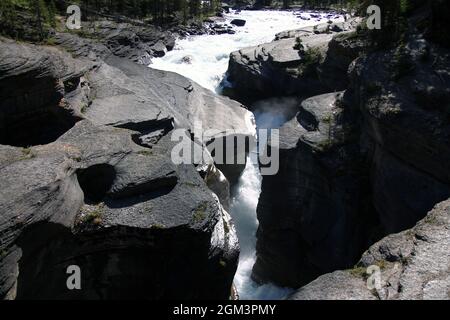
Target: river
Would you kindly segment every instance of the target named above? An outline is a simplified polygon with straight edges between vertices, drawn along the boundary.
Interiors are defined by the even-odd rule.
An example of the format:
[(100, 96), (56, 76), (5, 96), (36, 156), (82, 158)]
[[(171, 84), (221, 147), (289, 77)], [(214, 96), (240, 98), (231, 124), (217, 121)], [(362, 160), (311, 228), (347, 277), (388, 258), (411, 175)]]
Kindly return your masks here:
[[(292, 12), (286, 11), (243, 11), (239, 13), (233, 12), (224, 16), (227, 23), (234, 19), (245, 19), (247, 24), (243, 27), (235, 27), (236, 34), (210, 35), (191, 36), (185, 39), (178, 39), (173, 51), (167, 53), (164, 57), (153, 59), (151, 67), (157, 69), (176, 72), (191, 79), (206, 88), (216, 92), (220, 94), (220, 86), (227, 70), (230, 53), (245, 47), (253, 46), (272, 41), (277, 33), (284, 31), (327, 22), (325, 15), (320, 22), (316, 19), (302, 20)], [(256, 233), (258, 226), (256, 210), (261, 190), (261, 175), (255, 161), (248, 161), (247, 166), (232, 194), (232, 200), (230, 211), (235, 223), (241, 247), (239, 266), (234, 281), (241, 300), (263, 300), (282, 299), (293, 290), (286, 288), (280, 288), (271, 284), (259, 286), (251, 280), (251, 273), (256, 257)], [(255, 112), (256, 123), (261, 127), (278, 127), (283, 120), (276, 117), (267, 112)], [(284, 101), (270, 100), (261, 104), (292, 103)], [(257, 108), (264, 111), (271, 108)]]

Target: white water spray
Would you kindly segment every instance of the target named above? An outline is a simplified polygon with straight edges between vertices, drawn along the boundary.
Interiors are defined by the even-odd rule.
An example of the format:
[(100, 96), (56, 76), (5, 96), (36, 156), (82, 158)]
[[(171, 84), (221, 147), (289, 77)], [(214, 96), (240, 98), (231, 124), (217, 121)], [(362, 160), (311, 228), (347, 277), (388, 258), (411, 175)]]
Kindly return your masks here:
[[(193, 80), (208, 89), (218, 92), (220, 84), (224, 78), (228, 65), (230, 53), (248, 46), (254, 46), (272, 41), (277, 33), (285, 31), (318, 24), (318, 20), (301, 20), (293, 12), (281, 11), (243, 11), (239, 14), (234, 13), (224, 16), (227, 23), (236, 18), (246, 20), (246, 26), (235, 29), (236, 34), (192, 36), (178, 41), (173, 51), (167, 53), (164, 57), (153, 60), (151, 67), (157, 69), (176, 72)], [(281, 299), (291, 292), (291, 289), (280, 288), (270, 284), (259, 286), (251, 280), (252, 269), (256, 258), (256, 233), (258, 226), (256, 210), (261, 190), (261, 176), (256, 159), (250, 159), (234, 191), (230, 211), (235, 223), (241, 247), (241, 252), (239, 266), (235, 278), (235, 284), (242, 300), (264, 300)], [(280, 119), (274, 122), (273, 113), (265, 113), (262, 106), (255, 116), (260, 119), (259, 126), (267, 128), (273, 126), (279, 126)], [(323, 16), (322, 23), (328, 21)], [(253, 153), (251, 156), (256, 157)]]
[[(235, 27), (236, 34), (210, 35), (191, 36), (185, 39), (178, 40), (173, 51), (168, 52), (164, 57), (153, 60), (152, 68), (168, 71), (172, 71), (185, 76), (193, 80), (204, 87), (213, 91), (216, 91), (225, 74), (228, 67), (229, 57), (230, 53), (249, 46), (254, 46), (272, 41), (277, 33), (288, 30), (314, 25), (320, 22), (312, 20), (307, 21), (299, 19), (294, 13), (286, 11), (243, 11), (238, 14), (234, 13), (225, 15), (225, 20), (228, 24), (232, 19), (245, 19), (247, 24), (243, 27)], [(324, 16), (322, 23), (327, 21)]]

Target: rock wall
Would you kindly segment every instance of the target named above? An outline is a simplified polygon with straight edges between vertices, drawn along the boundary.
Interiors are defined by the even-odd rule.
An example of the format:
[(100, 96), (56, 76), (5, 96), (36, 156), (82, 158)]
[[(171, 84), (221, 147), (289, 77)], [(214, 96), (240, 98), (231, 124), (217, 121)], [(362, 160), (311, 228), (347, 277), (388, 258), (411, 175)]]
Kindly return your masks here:
[(297, 116), (280, 129), (280, 170), (276, 176), (263, 176), (262, 192), (257, 210), (259, 223), (257, 248), (258, 256), (253, 271), (254, 279), (259, 282), (274, 281), (283, 286), (296, 287), (307, 283), (319, 274), (332, 271), (357, 260), (370, 241), (366, 236), (371, 232), (372, 226), (377, 224), (377, 217), (371, 212), (369, 178), (359, 152), (357, 130), (348, 124), (355, 122), (355, 115), (343, 106), (343, 92), (322, 95), (305, 100)]
[[(225, 129), (236, 128), (234, 133), (253, 138), (252, 115), (235, 101), (219, 97), (181, 76), (140, 66), (128, 60), (118, 57), (105, 46), (91, 39), (84, 39), (68, 34), (59, 34), (57, 47), (27, 45), (4, 39), (0, 39), (0, 120), (0, 169), (2, 178), (0, 185), (0, 297), (7, 299), (226, 299), (230, 296), (233, 278), (238, 263), (239, 247), (233, 222), (224, 208), (228, 205), (229, 183), (212, 163), (206, 170), (202, 163), (176, 166), (171, 159), (171, 152), (175, 144), (170, 133), (176, 128), (184, 129), (188, 137), (196, 121), (201, 121), (206, 129), (214, 127), (223, 133)], [(67, 290), (67, 268), (70, 264), (81, 267), (82, 290)], [(58, 111), (71, 119), (70, 125), (63, 125), (60, 117), (52, 117)], [(226, 139), (227, 135), (222, 133), (209, 139)], [(220, 199), (209, 187), (215, 189)]]
[[(450, 197), (449, 160), (450, 103), (449, 86), (449, 50), (425, 37), (415, 29), (422, 14), (411, 23), (403, 41), (389, 49), (367, 51), (350, 65), (348, 76), (348, 88), (344, 92), (320, 95), (304, 100), (299, 109), (298, 114), (280, 129), (280, 171), (276, 176), (263, 178), (262, 191), (258, 208), (259, 227), (257, 249), (257, 260), (253, 270), (254, 280), (261, 282), (271, 282), (296, 288), (303, 286), (321, 275), (335, 270), (350, 268), (357, 262), (364, 250), (384, 236), (411, 228), (437, 204)], [(361, 47), (351, 35), (342, 39), (345, 48)], [(351, 61), (351, 57), (334, 47), (333, 52), (341, 52), (343, 58), (330, 57), (330, 66), (336, 65), (331, 60)], [(339, 273), (335, 276), (351, 284), (353, 280)], [(253, 68), (252, 59), (247, 59), (248, 69)], [(315, 68), (318, 73), (325, 69), (323, 64)], [(334, 72), (329, 81), (337, 79)], [(329, 50), (336, 45), (330, 42)], [(368, 297), (364, 292), (360, 297)]]
[[(324, 275), (304, 287), (291, 296), (290, 299), (299, 300), (445, 300), (450, 299), (450, 280), (448, 267), (450, 263), (449, 247), (450, 243), (450, 231), (448, 227), (450, 223), (450, 202), (446, 201), (439, 204), (421, 221), (412, 229), (386, 237), (372, 246), (364, 254), (355, 268)], [(369, 275), (366, 270), (370, 266), (376, 266), (381, 270), (379, 286), (372, 289), (368, 285)]]
[[(327, 24), (315, 28), (311, 27), (283, 32), (277, 35), (275, 41), (254, 47), (245, 48), (231, 54), (228, 71), (228, 79), (233, 85), (231, 96), (248, 103), (260, 99), (277, 96), (287, 96), (296, 95), (304, 98), (335, 91), (345, 90), (349, 82), (345, 75), (349, 65), (358, 55), (363, 47), (362, 43), (353, 31), (357, 20), (353, 20), (347, 23), (335, 24), (334, 27)], [(303, 48), (299, 48), (299, 39)]]

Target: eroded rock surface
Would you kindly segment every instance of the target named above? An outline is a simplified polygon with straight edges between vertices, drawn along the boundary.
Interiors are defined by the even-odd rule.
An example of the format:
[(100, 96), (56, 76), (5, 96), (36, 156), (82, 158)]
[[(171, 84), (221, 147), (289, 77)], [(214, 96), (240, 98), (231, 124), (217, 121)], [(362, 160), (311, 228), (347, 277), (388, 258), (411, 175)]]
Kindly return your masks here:
[[(291, 296), (290, 299), (301, 300), (346, 300), (350, 299), (363, 300), (372, 300), (376, 299), (387, 300), (450, 300), (450, 278), (449, 274), (450, 256), (450, 200), (437, 205), (428, 215), (413, 228), (398, 234), (390, 235), (372, 246), (364, 255), (356, 267), (352, 270), (338, 271), (320, 277)], [(369, 275), (366, 270), (370, 266), (377, 266), (381, 269), (380, 280), (380, 286), (372, 289), (371, 282), (367, 285)]]
[(338, 30), (342, 35), (331, 30), (316, 34), (312, 27), (280, 33), (273, 42), (252, 47), (242, 49), (231, 54), (228, 72), (229, 78), (233, 85), (233, 95), (244, 101), (253, 101), (258, 99), (276, 96), (297, 95), (304, 97), (308, 97), (329, 92), (344, 90), (348, 84), (346, 73), (349, 65), (358, 55), (364, 45), (354, 31), (354, 25), (347, 23), (345, 29)]
[[(327, 271), (351, 268), (357, 262), (364, 250), (384, 236), (411, 228), (437, 204), (450, 198), (449, 160), (450, 122), (449, 68), (450, 64), (448, 49), (424, 36), (414, 28), (421, 22), (414, 19), (401, 42), (391, 47), (367, 52), (350, 64), (348, 89), (341, 94), (325, 94), (306, 99), (300, 107), (297, 116), (283, 126), (280, 132), (280, 171), (277, 176), (263, 178), (262, 192), (258, 209), (260, 224), (257, 247), (258, 257), (254, 269), (254, 279), (261, 282), (273, 281), (284, 286), (301, 287)], [(328, 45), (331, 49), (333, 41), (346, 43), (342, 47), (352, 48), (355, 39), (340, 34)], [(344, 281), (349, 276), (338, 273), (336, 277)], [(355, 281), (349, 280), (349, 291), (353, 290)], [(341, 57), (351, 60), (343, 51)], [(330, 66), (335, 66), (330, 55)], [(323, 64), (316, 69), (320, 74)], [(322, 286), (322, 282), (314, 285)]]
[[(196, 122), (201, 121), (204, 128), (216, 128), (220, 134), (208, 136), (205, 142), (216, 139), (227, 139), (226, 129), (236, 129), (230, 134), (252, 137), (254, 133), (251, 114), (238, 103), (218, 96), (179, 75), (153, 70), (116, 56), (104, 45), (72, 35), (60, 35), (58, 42), (72, 54), (59, 47), (48, 47), (19, 44), (2, 39), (0, 45), (1, 122), (0, 171), (0, 297), (7, 299), (162, 299), (167, 298), (190, 299), (225, 299), (229, 297), (238, 260), (239, 248), (233, 222), (223, 207), (228, 205), (229, 185), (222, 173), (210, 163), (207, 182), (201, 174), (203, 169), (193, 164), (175, 165), (171, 158), (171, 152), (178, 141), (171, 141), (171, 132), (176, 128), (183, 129), (189, 138)], [(66, 268), (71, 265), (80, 266), (82, 273), (82, 290), (68, 291)], [(64, 120), (60, 113), (71, 120), (66, 127)]]
[(359, 150), (356, 144), (355, 130), (347, 125), (355, 120), (354, 115), (343, 107), (342, 92), (317, 96), (304, 101), (297, 116), (280, 128), (280, 170), (276, 176), (263, 176), (262, 192), (258, 206), (258, 218), (260, 222), (257, 246), (258, 257), (254, 269), (254, 279), (260, 282), (275, 281), (284, 286), (296, 287), (309, 282), (326, 270), (335, 270), (341, 265), (356, 261), (368, 244), (363, 237), (372, 222), (370, 216), (366, 216), (365, 203), (362, 199), (367, 196), (366, 181), (359, 158)]
[(167, 51), (171, 51), (175, 45), (175, 37), (170, 31), (163, 31), (159, 28), (151, 25), (131, 23), (127, 22), (118, 22), (110, 20), (102, 20), (88, 23), (83, 29), (88, 38), (90, 37), (98, 40), (112, 51), (114, 55), (129, 59), (139, 64), (150, 65), (152, 57), (161, 57), (165, 55)]

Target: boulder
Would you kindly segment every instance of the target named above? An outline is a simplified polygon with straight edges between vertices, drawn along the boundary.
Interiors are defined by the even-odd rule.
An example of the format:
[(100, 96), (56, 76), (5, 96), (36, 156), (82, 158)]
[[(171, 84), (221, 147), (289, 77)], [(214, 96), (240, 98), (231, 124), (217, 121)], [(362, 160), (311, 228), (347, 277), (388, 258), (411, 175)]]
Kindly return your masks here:
[[(115, 55), (104, 45), (72, 35), (61, 34), (57, 36), (61, 47), (53, 48), (0, 41), (1, 132), (0, 159), (0, 210), (3, 214), (0, 218), (0, 298), (10, 299), (225, 299), (229, 297), (238, 260), (239, 248), (233, 223), (222, 205), (228, 206), (229, 185), (221, 172), (212, 163), (209, 177), (202, 177), (194, 164), (174, 165), (170, 155), (176, 142), (171, 140), (172, 129), (179, 128), (191, 133), (199, 120), (205, 129), (216, 128), (220, 133), (205, 137), (208, 141), (226, 138), (230, 133), (224, 129), (234, 129), (231, 134), (253, 137), (254, 133), (251, 114), (235, 101), (220, 97), (179, 75), (142, 66)], [(71, 291), (66, 288), (67, 268), (73, 264), (82, 269), (82, 291)], [(16, 136), (20, 123), (32, 129)], [(55, 126), (41, 126), (48, 122)]]
[[(327, 33), (315, 35), (311, 32), (304, 31), (300, 33), (279, 35), (276, 41), (254, 47), (245, 48), (231, 54), (228, 71), (228, 76), (239, 99), (248, 103), (265, 97), (299, 95), (305, 97), (336, 91), (344, 90), (348, 84), (346, 72), (350, 63), (357, 57), (362, 47), (357, 36), (350, 36), (350, 32), (346, 33), (346, 41), (341, 40), (344, 36), (334, 37), (332, 33)], [(298, 39), (302, 41), (302, 50), (297, 49)]]
[(5, 39), (0, 52), (0, 79), (1, 85), (0, 94), (2, 98), (0, 102), (0, 144), (25, 147), (38, 144), (46, 144), (54, 141), (62, 134), (73, 126), (81, 117), (79, 110), (73, 110), (64, 98), (66, 92), (70, 93), (80, 85), (82, 76), (92, 68), (93, 64), (87, 60), (75, 60), (70, 55), (55, 48), (48, 48), (43, 52), (38, 47), (19, 44)]
[[(237, 242), (231, 225), (225, 233), (223, 226), (230, 219), (192, 166), (177, 167), (160, 151), (170, 149), (170, 136), (166, 136), (150, 149), (138, 145), (132, 140), (133, 131), (95, 125), (87, 121), (82, 121), (55, 142), (49, 145), (33, 147), (27, 152), (20, 148), (1, 150), (12, 154), (2, 162), (2, 187), (1, 202), (2, 212), (8, 212), (2, 219), (2, 251), (0, 288), (3, 297), (23, 299), (124, 299), (177, 297), (184, 299), (212, 296), (227, 298), (230, 289), (238, 254)], [(69, 291), (66, 286), (66, 268), (71, 265), (78, 265), (83, 272), (82, 291)], [(209, 272), (214, 272), (209, 284), (201, 284)], [(184, 262), (191, 267), (179, 269)], [(19, 174), (27, 177), (18, 181)], [(36, 256), (41, 258), (36, 264)]]
[[(228, 71), (228, 78), (241, 100), (246, 102), (253, 101), (274, 96), (293, 95), (299, 92), (312, 93), (317, 94), (324, 90), (315, 76), (309, 72), (306, 75), (301, 68), (304, 60), (297, 49), (293, 49), (296, 43), (294, 39), (285, 39), (253, 47), (242, 49), (231, 54)], [(331, 36), (326, 35), (322, 38), (323, 42), (317, 43), (317, 49), (323, 54), (329, 41), (331, 40)], [(307, 71), (313, 70), (313, 66)], [(304, 80), (308, 77), (308, 81)]]
[(230, 8), (229, 4), (225, 3), (223, 3), (221, 4), (222, 10), (226, 13), (230, 13)]
[(187, 56), (186, 56), (181, 59), (181, 63), (190, 64), (192, 64), (193, 58), (194, 57), (189, 55)]
[(245, 26), (246, 22), (246, 20), (240, 19), (233, 19), (230, 23), (233, 25), (240, 27), (241, 27)]

